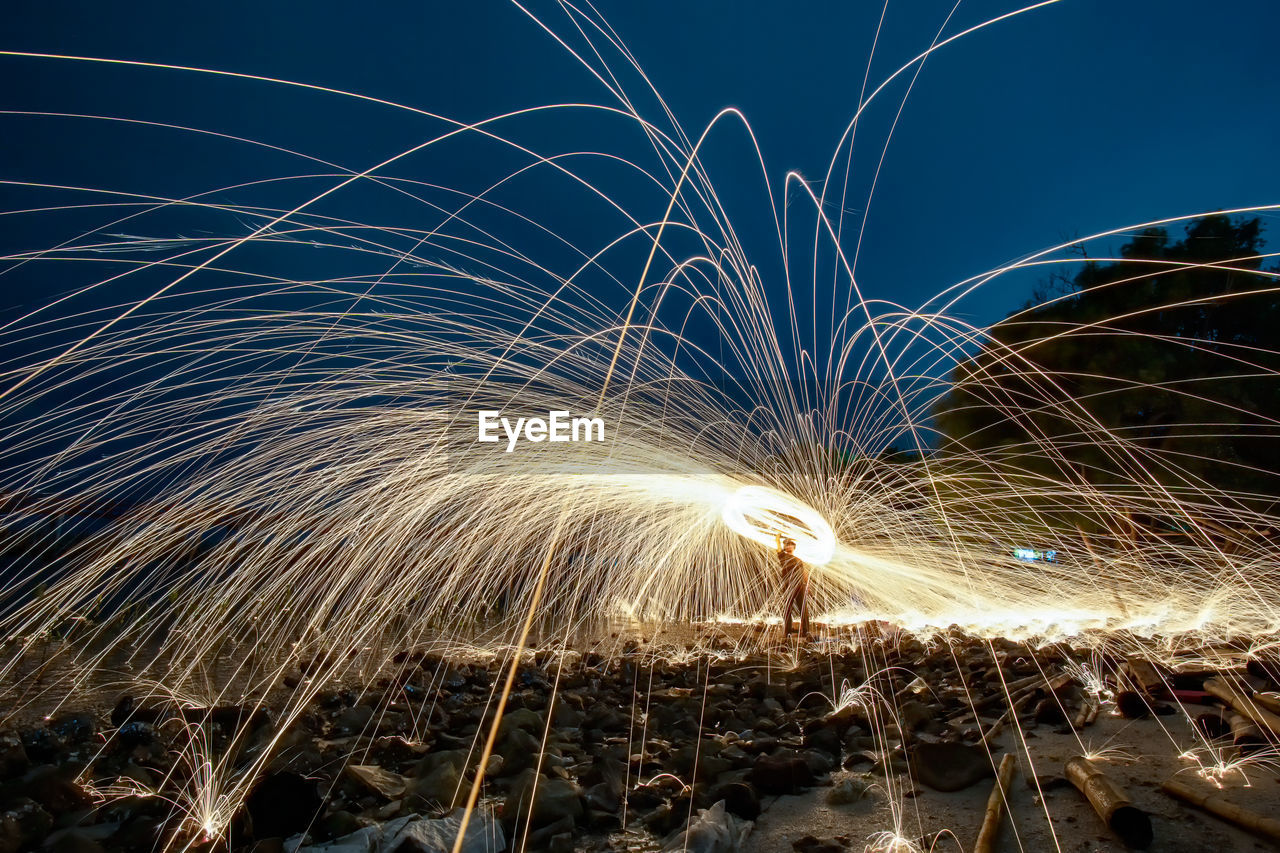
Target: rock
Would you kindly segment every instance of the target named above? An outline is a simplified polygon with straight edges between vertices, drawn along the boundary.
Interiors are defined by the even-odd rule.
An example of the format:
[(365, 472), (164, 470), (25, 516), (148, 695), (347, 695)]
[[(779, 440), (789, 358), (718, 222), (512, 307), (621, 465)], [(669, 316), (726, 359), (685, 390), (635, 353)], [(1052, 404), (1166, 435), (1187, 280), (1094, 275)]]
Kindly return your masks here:
[(611, 813), (617, 811), (621, 805), (621, 798), (618, 792), (609, 783), (601, 782), (587, 789), (583, 796), (585, 804), (588, 808)]
[(542, 715), (527, 708), (518, 708), (509, 711), (503, 715), (499, 730), (499, 738), (504, 737), (512, 731), (518, 729), (534, 734), (540, 739), (545, 727), (545, 721)]
[(344, 770), (345, 774), (367, 789), (389, 800), (394, 800), (404, 794), (409, 782), (408, 778), (373, 765), (347, 765)]
[[(385, 823), (367, 826), (325, 843), (298, 847), (296, 853), (372, 853), (383, 850), (385, 843), (396, 837), (402, 828), (418, 816), (408, 816)], [(288, 850), (293, 850), (293, 846), (291, 842), (285, 844)]]
[(841, 752), (841, 739), (838, 727), (831, 724), (826, 720), (817, 720), (805, 725), (804, 745), (811, 749), (816, 749), (839, 757)]
[(21, 737), (14, 731), (2, 731), (0, 735), (0, 779), (4, 779), (24, 773), (30, 768), (30, 761), (23, 745)]
[(548, 844), (553, 837), (566, 834), (571, 835), (576, 823), (571, 816), (565, 816), (528, 834), (527, 843), (520, 846), (524, 848), (532, 847), (536, 849)]
[(464, 756), (460, 756), (453, 760), (443, 760), (436, 763), (424, 775), (409, 782), (404, 793), (409, 803), (416, 804), (421, 803), (433, 806), (449, 808), (457, 804), (465, 794), (462, 790), (462, 777)]
[[(299, 847), (298, 853), (450, 853), (461, 826), (463, 810), (459, 809), (442, 819), (426, 819), (413, 815), (366, 827), (323, 844)], [(482, 811), (475, 811), (471, 816), (461, 847), (462, 853), (496, 853), (506, 848), (506, 840), (502, 829), (490, 815)]]
[(585, 826), (593, 833), (609, 833), (618, 831), (622, 829), (621, 820), (618, 812), (606, 812), (595, 809), (588, 809), (584, 821)]
[(553, 719), (556, 726), (574, 730), (578, 729), (585, 718), (585, 714), (580, 710), (572, 707), (563, 696), (558, 696), (555, 701)]
[(713, 779), (722, 773), (731, 769), (733, 763), (714, 754), (720, 746), (714, 741), (703, 740), (700, 744), (685, 746), (672, 753), (670, 760), (672, 770), (686, 782), (690, 784), (695, 781)]
[(739, 746), (748, 754), (755, 755), (770, 752), (777, 748), (779, 741), (777, 738), (766, 734), (758, 734), (752, 733), (752, 737), (743, 739), (739, 742)]
[(825, 752), (809, 749), (800, 754), (804, 757), (815, 777), (821, 776), (825, 775), (835, 768), (836, 762)]
[(536, 766), (540, 757), (544, 757), (541, 738), (521, 728), (512, 728), (506, 735), (497, 749), (497, 753), (503, 757), (503, 774), (510, 775)]
[(708, 809), (701, 810), (685, 831), (679, 832), (668, 838), (662, 847), (662, 851), (681, 851), (685, 853), (733, 853), (741, 848), (752, 830), (753, 823), (728, 813), (723, 802), (718, 802)]
[(857, 803), (868, 797), (872, 784), (869, 778), (864, 776), (852, 776), (841, 781), (828, 791), (825, 798), (827, 803), (831, 805), (847, 805)]
[(349, 835), (363, 828), (357, 816), (349, 811), (340, 809), (325, 816), (320, 824), (321, 831), (330, 838), (334, 839)]
[(306, 830), (318, 816), (324, 805), (315, 783), (294, 772), (284, 771), (266, 774), (258, 780), (245, 799), (244, 808), (252, 827), (254, 838), (287, 837)]
[(440, 751), (429, 752), (418, 761), (413, 770), (412, 775), (422, 777), (432, 772), (442, 765), (446, 765), (454, 767), (458, 773), (462, 772), (470, 755), (470, 750), (438, 750)]
[(55, 853), (104, 853), (104, 848), (96, 836), (80, 828), (72, 828), (51, 834), (43, 843), (43, 847)]
[(551, 685), (545, 673), (536, 668), (528, 668), (521, 671), (517, 677), (518, 690), (533, 690), (539, 693), (546, 693), (550, 692)]
[(912, 732), (929, 727), (934, 720), (934, 710), (921, 701), (912, 699), (901, 704), (896, 715), (900, 726), (903, 731)]
[(421, 743), (411, 742), (400, 736), (388, 736), (377, 738), (372, 745), (369, 753), (374, 762), (380, 766), (384, 766), (388, 764), (399, 764), (420, 759), (429, 751), (427, 746)]
[(22, 797), (9, 804), (0, 815), (0, 853), (16, 853), (20, 850), (35, 848), (49, 833), (53, 825), (53, 818), (40, 805), (30, 798)]
[(980, 746), (957, 743), (917, 743), (910, 753), (910, 767), (914, 779), (936, 790), (946, 792), (962, 790), (983, 779), (995, 776), (988, 751)]
[[(408, 822), (391, 841), (378, 847), (379, 853), (449, 853), (453, 850), (461, 826), (464, 809), (458, 809), (448, 816), (440, 819), (419, 819)], [(498, 853), (506, 848), (506, 840), (502, 828), (489, 814), (478, 811), (472, 814), (460, 847), (460, 853)]]
[[(112, 839), (112, 850), (137, 851), (162, 849), (165, 842), (162, 838), (163, 816), (154, 814), (142, 813), (136, 811), (125, 819)], [(147, 804), (139, 803), (139, 809), (147, 809)]]
[(752, 821), (758, 818), (761, 811), (761, 805), (759, 796), (754, 788), (746, 782), (726, 782), (713, 787), (709, 793), (710, 800), (714, 802), (723, 801), (726, 810), (737, 817)]
[(571, 782), (556, 778), (540, 777), (530, 768), (519, 775), (513, 783), (503, 810), (504, 819), (522, 818), (529, 816), (534, 827), (541, 827), (568, 816), (576, 820), (584, 815), (583, 806), (575, 785)]
[[(591, 766), (580, 774), (579, 779), (580, 784), (593, 785), (604, 782), (620, 797), (625, 790), (627, 775), (627, 764), (616, 754), (605, 752), (597, 752), (592, 758)], [(621, 752), (625, 757), (625, 751)]]
[(628, 797), (629, 808), (641, 812), (657, 807), (665, 802), (666, 797), (662, 790), (655, 784), (645, 784), (634, 787)]
[(813, 773), (806, 759), (797, 753), (792, 752), (780, 754), (760, 756), (755, 762), (748, 776), (748, 781), (763, 794), (776, 795), (797, 793), (802, 788), (812, 786), (815, 782)]
[(52, 765), (43, 765), (32, 769), (22, 777), (21, 787), (24, 794), (37, 802), (46, 810), (55, 815), (91, 807), (93, 803), (92, 798), (72, 779), (66, 777), (63, 770)]
[(372, 707), (363, 704), (347, 708), (340, 712), (334, 721), (335, 731), (342, 734), (357, 734), (364, 731), (374, 716), (374, 711)]
[[(670, 804), (663, 802), (651, 811), (639, 817), (637, 822), (656, 835), (664, 836), (670, 834), (674, 829), (679, 820)], [(633, 813), (641, 811), (638, 807)]]
[(45, 764), (56, 762), (65, 751), (65, 747), (60, 738), (51, 730), (42, 728), (27, 730), (21, 733), (20, 737), (25, 753), (31, 762)]
[(146, 722), (134, 720), (127, 722), (118, 729), (115, 735), (116, 741), (122, 749), (129, 750), (139, 746), (149, 745), (154, 739), (155, 732), (152, 726)]
[(139, 787), (145, 790), (155, 790), (157, 783), (155, 775), (148, 769), (140, 766), (131, 758), (119, 770), (119, 779), (132, 781)]
[(90, 739), (97, 731), (97, 725), (92, 715), (84, 713), (69, 713), (59, 715), (48, 721), (47, 727), (55, 733), (64, 744), (73, 745), (82, 743)]

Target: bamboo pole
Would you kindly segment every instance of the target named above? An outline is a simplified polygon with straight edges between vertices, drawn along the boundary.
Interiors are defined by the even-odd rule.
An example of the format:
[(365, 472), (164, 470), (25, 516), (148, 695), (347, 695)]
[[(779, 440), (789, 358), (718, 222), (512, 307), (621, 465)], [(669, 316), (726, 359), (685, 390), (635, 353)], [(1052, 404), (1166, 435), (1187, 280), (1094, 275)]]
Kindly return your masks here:
[(1280, 695), (1272, 692), (1262, 692), (1253, 694), (1252, 698), (1254, 702), (1263, 708), (1276, 714), (1280, 714)]
[(1012, 703), (1009, 708), (986, 732), (982, 737), (981, 742), (989, 744), (998, 736), (1009, 721), (1015, 718), (1021, 713), (1034, 697), (1034, 692), (1027, 692)]
[(1165, 681), (1153, 664), (1142, 658), (1132, 656), (1127, 659), (1125, 667), (1127, 678), (1135, 685), (1136, 689), (1154, 697), (1166, 687)]
[(1210, 678), (1203, 683), (1205, 691), (1224, 702), (1231, 708), (1252, 721), (1275, 736), (1280, 738), (1280, 716), (1255, 703), (1251, 698), (1219, 678)]
[(1016, 760), (1012, 753), (1006, 753), (1002, 756), (997, 775), (997, 780), (989, 796), (983, 821), (972, 853), (993, 853), (1008, 799), (1008, 793), (1016, 768)]
[(1010, 707), (987, 731), (983, 736), (982, 741), (989, 744), (1003, 729), (1008, 723), (1022, 713), (1034, 698), (1037, 691), (1041, 689), (1047, 690), (1050, 695), (1055, 694), (1071, 681), (1071, 677), (1065, 673), (1061, 673), (1045, 682), (1031, 685), (1020, 690), (1017, 694), (1010, 696)]
[(1280, 820), (1262, 815), (1248, 810), (1225, 799), (1215, 792), (1200, 792), (1181, 782), (1169, 781), (1160, 786), (1164, 792), (1189, 804), (1204, 810), (1239, 827), (1280, 842)]
[(1088, 800), (1102, 820), (1130, 847), (1145, 848), (1151, 843), (1153, 836), (1150, 820), (1147, 814), (1135, 806), (1122, 789), (1083, 756), (1077, 756), (1068, 761), (1065, 768), (1067, 778)]
[(969, 706), (948, 716), (945, 721), (950, 722), (961, 720), (1007, 697), (1011, 700), (1017, 698), (1021, 691), (1031, 687), (1036, 687), (1046, 683), (1042, 675), (1036, 674), (1008, 683), (1004, 690), (973, 701)]
[(1246, 755), (1266, 747), (1268, 742), (1261, 728), (1248, 718), (1238, 713), (1232, 713), (1228, 719), (1234, 745), (1238, 747), (1242, 755)]

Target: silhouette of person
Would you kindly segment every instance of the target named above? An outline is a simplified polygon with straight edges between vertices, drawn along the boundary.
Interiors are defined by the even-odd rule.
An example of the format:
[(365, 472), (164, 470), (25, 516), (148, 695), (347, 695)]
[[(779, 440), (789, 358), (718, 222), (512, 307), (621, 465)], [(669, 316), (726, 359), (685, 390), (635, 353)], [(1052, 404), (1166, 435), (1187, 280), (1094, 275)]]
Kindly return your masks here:
[(784, 611), (784, 637), (792, 633), (792, 615), (794, 610), (799, 613), (801, 635), (809, 637), (809, 618), (806, 600), (809, 580), (808, 568), (794, 553), (796, 545), (793, 539), (785, 539), (778, 554), (779, 562), (783, 582), (787, 588), (787, 598)]

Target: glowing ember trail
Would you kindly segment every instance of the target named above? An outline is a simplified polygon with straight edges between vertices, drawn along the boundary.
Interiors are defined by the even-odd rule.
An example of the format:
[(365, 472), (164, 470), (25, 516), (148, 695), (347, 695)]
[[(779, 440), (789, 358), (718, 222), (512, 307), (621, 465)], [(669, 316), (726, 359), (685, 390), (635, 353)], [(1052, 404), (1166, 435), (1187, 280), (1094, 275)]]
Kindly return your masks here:
[[(929, 748), (975, 756), (981, 779), (1002, 731), (1032, 783), (1053, 775), (1032, 765), (1034, 748), (1116, 764), (1123, 750), (1085, 743), (1084, 726), (1116, 736), (1121, 718), (1151, 722), (1149, 750), (1224, 788), (1280, 767), (1280, 576), (1278, 474), (1257, 459), (1279, 457), (1280, 421), (1249, 406), (1280, 387), (1275, 339), (1223, 335), (1205, 319), (1221, 305), (1274, 305), (1280, 269), (1257, 240), (1203, 239), (1212, 256), (1105, 252), (1111, 241), (1135, 234), (1172, 253), (1167, 227), (1197, 220), (1234, 235), (1245, 217), (1276, 216), (1280, 203), (1122, 224), (975, 274), (912, 306), (869, 297), (856, 261), (877, 172), (860, 196), (854, 138), (930, 57), (974, 32), (1050, 4), (1033, 3), (959, 32), (946, 21), (926, 51), (864, 89), (822, 180), (768, 167), (745, 116), (730, 108), (691, 134), (665, 105), (640, 114), (656, 91), (592, 5), (556, 4), (573, 25), (537, 22), (614, 97), (603, 104), (551, 103), (467, 123), (338, 89), (228, 72), (81, 57), (22, 54), (23, 61), (228, 83), (383, 111), (416, 128), (412, 146), (349, 168), (266, 142), (128, 116), (5, 111), (0, 119), (119, 126), (166, 141), (183, 135), (297, 170), (172, 198), (70, 185), (59, 174), (10, 184), (29, 207), (2, 211), (15, 234), (44, 233), (49, 244), (0, 255), (0, 285), (40, 270), (48, 301), (0, 326), (0, 672), (10, 717), (37, 716), (43, 736), (4, 741), (37, 764), (73, 743), (82, 793), (107, 806), (148, 799), (160, 810), (145, 831), (169, 852), (304, 836), (320, 819), (377, 800), (377, 812), (325, 823), (345, 830), (462, 804), (477, 834), (498, 832), (496, 790), (514, 850), (529, 848), (537, 785), (569, 805), (551, 825), (600, 834), (681, 830), (706, 791), (842, 772), (845, 796), (880, 798), (864, 850), (920, 851), (934, 791), (918, 797), (912, 780)], [(1052, 272), (1072, 287), (989, 328), (965, 321), (973, 292)], [(775, 548), (795, 539), (816, 636), (795, 642), (774, 628), (787, 594)], [(1017, 783), (1022, 821), (1044, 824), (1026, 850), (1063, 849), (1048, 797)], [(287, 827), (252, 802), (287, 784), (315, 808)], [(57, 713), (75, 700), (108, 707), (125, 684), (108, 729)], [(1056, 367), (1044, 354), (1101, 354), (1128, 345), (1136, 355)], [(1154, 378), (1123, 370), (1191, 359), (1204, 370)], [(710, 151), (737, 167), (732, 197), (717, 195)], [(1141, 295), (1102, 316), (1088, 300), (1117, 293)], [(53, 236), (21, 221), (53, 222), (90, 223)], [(1185, 709), (1197, 701), (1233, 706), (1223, 719)], [(1119, 428), (1100, 414), (1109, 408), (1149, 419)], [(738, 204), (751, 204), (755, 230), (735, 231)], [(1151, 322), (1196, 312), (1175, 335)], [(476, 436), (501, 411), (505, 440)], [(600, 424), (580, 441), (578, 420)]]
[(830, 525), (812, 508), (774, 489), (757, 486), (746, 486), (733, 493), (725, 503), (722, 512), (722, 519), (732, 530), (749, 539), (764, 545), (776, 547), (779, 540), (793, 539), (796, 543), (795, 555), (808, 564), (820, 566), (830, 562), (835, 550), (835, 537)]

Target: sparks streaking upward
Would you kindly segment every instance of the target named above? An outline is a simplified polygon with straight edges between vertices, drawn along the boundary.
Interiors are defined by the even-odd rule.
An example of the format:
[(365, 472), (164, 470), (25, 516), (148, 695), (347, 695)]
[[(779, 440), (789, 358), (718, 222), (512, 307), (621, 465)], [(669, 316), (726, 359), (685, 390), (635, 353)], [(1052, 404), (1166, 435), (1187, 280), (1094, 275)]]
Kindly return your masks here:
[[(1120, 631), (1172, 647), (1181, 640), (1273, 635), (1280, 623), (1280, 559), (1255, 532), (1280, 523), (1253, 495), (1229, 493), (1191, 471), (1190, 461), (1106, 426), (1028, 352), (960, 319), (964, 299), (1018, 271), (1079, 267), (1071, 247), (1201, 215), (1188, 210), (1157, 223), (1129, 223), (978, 274), (916, 307), (866, 297), (854, 267), (862, 232), (848, 224), (838, 172), (852, 170), (852, 135), (866, 107), (955, 41), (1043, 3), (943, 36), (866, 93), (820, 182), (778, 175), (763, 161), (746, 117), (726, 109), (696, 135), (687, 134), (602, 18), (575, 10), (583, 46), (555, 37), (615, 98), (608, 104), (548, 104), (468, 123), (335, 89), (225, 72), (92, 57), (45, 56), (47, 63), (126, 63), (154, 75), (219, 75), (409, 114), (434, 128), (421, 142), (359, 169), (212, 130), (117, 115), (11, 114), (4, 121), (59, 120), (78, 127), (125, 123), (295, 158), (300, 172), (173, 198), (87, 186), (18, 184), (42, 201), (7, 215), (34, 219), (68, 211), (97, 218), (92, 228), (5, 258), (7, 275), (70, 271), (75, 288), (3, 326), (0, 384), (7, 581), (0, 626), (11, 643), (3, 673), (73, 624), (66, 660), (79, 674), (113, 669), (127, 652), (140, 672), (178, 693), (207, 677), (207, 665), (237, 649), (258, 650), (219, 670), (217, 689), (268, 689), (304, 658), (335, 679), (353, 668), (376, 673), (407, 647), (464, 641), (501, 648), (529, 635), (548, 645), (630, 624), (661, 631), (700, 622), (772, 620), (783, 599), (772, 541), (789, 536), (812, 570), (815, 619), (832, 626), (881, 619), (922, 633), (956, 624), (980, 635), (1059, 638)], [(996, 455), (967, 450), (962, 436), (940, 453), (932, 415), (955, 369), (981, 349), (990, 359), (968, 376), (997, 419), (1016, 420), (1029, 409), (1068, 426)], [(711, 137), (735, 138), (777, 240), (752, 246), (741, 240), (701, 151)], [(484, 409), (519, 417), (588, 412), (607, 426), (606, 441), (479, 443), (475, 415)], [(266, 760), (245, 769), (203, 765), (187, 828), (217, 836)], [(1270, 440), (1277, 427), (1198, 386), (1180, 391), (1200, 402), (1205, 433), (1231, 427)], [(492, 148), (494, 168), (477, 191), (441, 179), (459, 145)], [(522, 119), (553, 112), (584, 135), (555, 151), (522, 136)], [(1275, 293), (1276, 280), (1253, 253), (1205, 264), (1249, 280), (1242, 294)], [(653, 154), (643, 162), (595, 149), (592, 134), (638, 134)], [(343, 199), (357, 193), (378, 198), (397, 219), (369, 223), (344, 216)], [(525, 181), (551, 188), (549, 209), (514, 206), (506, 190)], [(1125, 478), (1099, 482), (1071, 454), (1087, 443)], [(1136, 537), (1131, 518), (1173, 519), (1180, 536)], [(1275, 352), (1232, 354), (1242, 371), (1268, 374)], [(1056, 561), (1025, 562), (1013, 548), (1054, 549)], [(286, 715), (301, 712), (322, 679), (291, 697)], [(997, 380), (1011, 372), (1034, 379), (1016, 396)], [(1109, 317), (1052, 334), (1105, 331)], [(1161, 273), (1133, 261), (1132, 282)], [(639, 101), (658, 103), (660, 118), (640, 115)], [(1142, 310), (1179, 307), (1176, 295)], [(565, 220), (590, 221), (589, 238)]]

